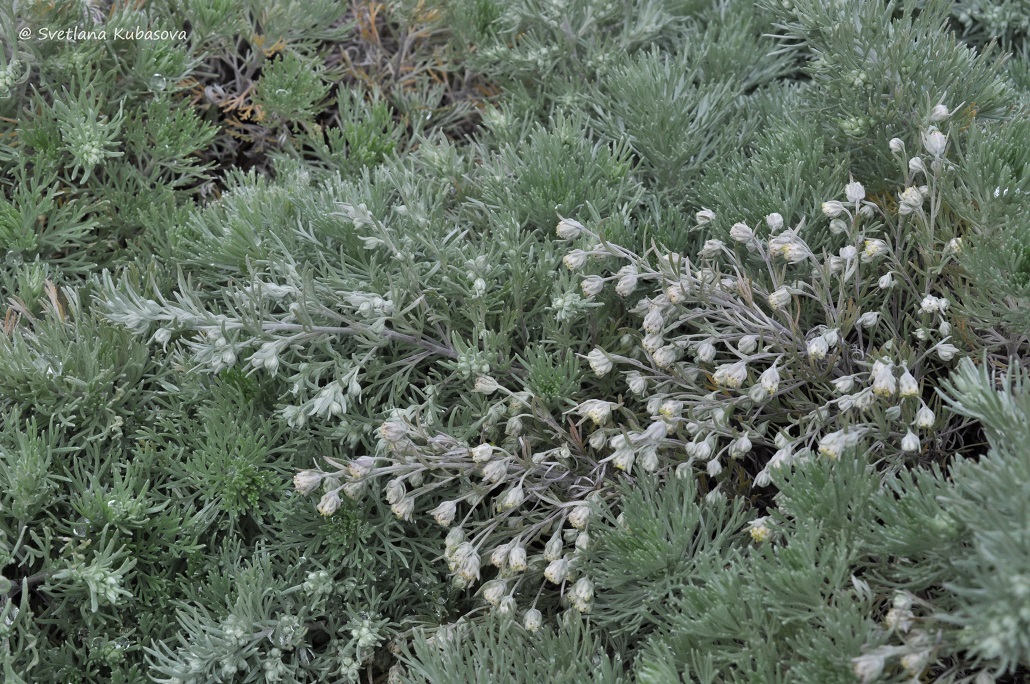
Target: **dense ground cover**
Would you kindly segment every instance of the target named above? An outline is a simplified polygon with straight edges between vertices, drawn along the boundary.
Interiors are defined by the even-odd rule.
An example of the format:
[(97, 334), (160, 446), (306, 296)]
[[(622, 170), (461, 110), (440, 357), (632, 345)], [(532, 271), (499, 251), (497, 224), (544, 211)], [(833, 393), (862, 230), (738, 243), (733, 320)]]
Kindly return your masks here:
[(1030, 284), (1030, 64), (1026, 44), (1030, 15), (1022, 3), (840, 0), (481, 0), (373, 2), (242, 0), (0, 3), (0, 295), (0, 661), (5, 682), (811, 682), (1016, 682), (1030, 676), (1030, 398), (1026, 387)]

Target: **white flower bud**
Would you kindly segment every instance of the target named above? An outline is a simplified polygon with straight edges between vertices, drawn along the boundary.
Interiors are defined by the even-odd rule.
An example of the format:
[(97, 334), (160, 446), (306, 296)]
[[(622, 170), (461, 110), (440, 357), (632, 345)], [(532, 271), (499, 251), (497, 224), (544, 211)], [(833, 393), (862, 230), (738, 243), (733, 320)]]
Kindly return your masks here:
[(369, 456), (364, 456), (351, 460), (348, 464), (346, 470), (349, 477), (353, 480), (362, 480), (370, 473), (375, 464), (376, 458)]
[(712, 459), (707, 463), (706, 469), (710, 477), (715, 477), (719, 475), (722, 471), (722, 467), (718, 460), (719, 459)]
[(899, 199), (899, 213), (903, 215), (911, 214), (920, 210), (924, 201), (924, 197), (917, 187), (908, 187), (902, 193)]
[(737, 459), (747, 455), (752, 449), (753, 444), (746, 433), (732, 443), (730, 447), (730, 452), (731, 458)]
[(779, 257), (792, 264), (798, 263), (812, 256), (812, 252), (805, 242), (799, 238), (795, 230), (788, 230), (769, 239), (769, 249), (771, 254)]
[(854, 376), (849, 375), (849, 376), (840, 377), (832, 381), (836, 391), (840, 394), (850, 393), (854, 385)]
[[(466, 542), (459, 547), (455, 554), (462, 559), (457, 565), (457, 571), (459, 576), (466, 581), (471, 582), (479, 579), (481, 562), (480, 558), (470, 543)], [(462, 553), (463, 547), (469, 547), (469, 552)]]
[(770, 395), (764, 387), (760, 383), (752, 386), (749, 391), (748, 395), (750, 400), (756, 404), (761, 404), (768, 400)]
[(584, 402), (577, 407), (580, 415), (585, 415), (591, 419), (596, 425), (600, 425), (606, 422), (610, 416), (613, 405), (614, 403), (596, 399), (594, 400), (588, 400)]
[(665, 295), (670, 304), (680, 304), (686, 300), (684, 289), (688, 285), (681, 280), (680, 282), (668, 286), (665, 290)]
[(557, 559), (561, 557), (563, 548), (563, 544), (560, 531), (555, 533), (545, 545), (544, 554), (544, 559), (549, 562)]
[(482, 471), (482, 476), (484, 481), (494, 484), (501, 482), (507, 474), (507, 465), (502, 459), (490, 462), (483, 466)]
[(963, 241), (961, 237), (957, 237), (951, 239), (947, 244), (945, 249), (945, 253), (950, 254), (957, 254), (961, 253), (962, 249), (962, 245)]
[(768, 541), (772, 538), (772, 531), (767, 524), (767, 517), (762, 517), (750, 522), (749, 525), (749, 531), (750, 535), (754, 541), (761, 543)]
[(760, 383), (762, 388), (770, 395), (776, 394), (780, 380), (780, 376), (777, 367), (774, 362), (774, 365), (765, 370), (760, 377)]
[(923, 299), (920, 305), (920, 313), (934, 313), (942, 310), (942, 300), (932, 295), (927, 294)]
[(636, 289), (638, 281), (638, 275), (635, 267), (631, 265), (622, 268), (619, 272), (619, 279), (616, 285), (615, 290), (618, 295), (622, 297), (627, 297)]
[(600, 294), (603, 290), (604, 284), (604, 280), (601, 276), (593, 275), (584, 279), (581, 283), (581, 289), (585, 297), (590, 298)]
[(909, 430), (902, 440), (901, 446), (903, 451), (910, 453), (918, 451), (920, 447), (920, 442), (918, 436), (910, 430)]
[(769, 214), (765, 217), (766, 223), (771, 232), (775, 233), (784, 227), (784, 220), (781, 214), (774, 212)]
[(944, 361), (951, 361), (960, 350), (955, 346), (947, 343), (937, 345), (937, 353), (939, 358)]
[(645, 350), (652, 354), (664, 345), (664, 338), (659, 334), (647, 334), (642, 341), (642, 345)]
[(857, 257), (857, 249), (852, 245), (847, 245), (839, 250), (839, 254), (842, 259), (849, 262), (853, 260)]
[(714, 359), (717, 350), (710, 339), (702, 342), (698, 345), (695, 355), (698, 362), (703, 363), (709, 363)]
[(411, 521), (414, 508), (414, 498), (409, 496), (405, 496), (396, 503), (391, 506), (391, 510), (395, 516), (402, 520)]
[(866, 388), (852, 396), (852, 405), (860, 411), (864, 411), (870, 408), (875, 403), (875, 396), (871, 388)]
[(852, 668), (855, 675), (861, 679), (861, 684), (871, 684), (879, 679), (885, 667), (885, 657), (873, 653), (860, 656), (852, 659)]
[(591, 601), (594, 595), (594, 588), (591, 580), (585, 577), (581, 577), (575, 584), (572, 590), (573, 595), (581, 602), (587, 604)]
[(888, 246), (885, 241), (878, 239), (866, 239), (864, 243), (863, 254), (862, 252), (861, 260), (866, 263), (874, 260), (884, 255), (888, 250)]
[(470, 449), (470, 455), (474, 463), (483, 463), (487, 461), (492, 457), (493, 451), (493, 446), (487, 443), (484, 443), (474, 448)]
[(525, 628), (528, 632), (533, 633), (539, 631), (542, 625), (542, 613), (537, 609), (533, 608), (526, 611), (523, 622)]
[(751, 241), (754, 235), (752, 229), (741, 221), (733, 225), (730, 230), (730, 237), (735, 241), (741, 243), (746, 243)]
[(857, 325), (864, 328), (872, 328), (876, 326), (881, 315), (877, 312), (866, 312), (857, 320)]
[(902, 666), (907, 673), (918, 679), (927, 665), (930, 655), (930, 649), (923, 650), (905, 654), (900, 660)]
[(406, 437), (407, 431), (403, 423), (395, 420), (390, 420), (383, 423), (378, 430), (380, 436), (385, 442), (393, 444), (401, 441)]
[(341, 501), (337, 490), (333, 490), (323, 495), (317, 507), (318, 512), (325, 517), (331, 516), (339, 507)]
[(670, 345), (666, 345), (656, 350), (652, 356), (655, 364), (660, 368), (666, 368), (676, 361), (678, 355), (676, 348)]
[(497, 614), (505, 616), (512, 615), (516, 612), (517, 606), (515, 599), (511, 595), (503, 597), (495, 609)]
[(451, 529), (445, 539), (445, 545), (448, 550), (453, 550), (459, 547), (463, 543), (465, 542), (466, 536), (463, 530), (460, 527)]
[(631, 371), (626, 376), (626, 382), (631, 392), (639, 396), (644, 394), (647, 389), (647, 381), (638, 371)]
[(847, 445), (847, 438), (843, 430), (824, 435), (820, 440), (819, 445), (819, 453), (824, 456), (833, 460), (838, 459)]
[(563, 259), (563, 264), (570, 270), (577, 270), (585, 265), (588, 256), (586, 252), (582, 250), (577, 249), (569, 252)]
[(706, 460), (710, 458), (712, 454), (712, 447), (707, 439), (703, 441), (693, 443), (694, 451), (694, 455), (700, 460)]
[(757, 347), (758, 339), (758, 335), (745, 335), (738, 340), (737, 348), (740, 353), (747, 355), (755, 351)]
[(894, 286), (894, 281), (892, 273), (888, 272), (882, 276), (878, 279), (878, 287), (881, 289), (889, 289)]
[(770, 307), (775, 310), (779, 310), (785, 307), (791, 301), (791, 296), (786, 287), (781, 287), (770, 294), (767, 301)]
[(921, 158), (917, 157), (914, 157), (909, 160), (908, 165), (909, 171), (913, 173), (926, 173), (925, 167)]
[(501, 498), (497, 503), (496, 507), (499, 512), (505, 512), (513, 510), (521, 506), (525, 499), (525, 494), (522, 485), (519, 484), (514, 487), (510, 488)]
[(894, 375), (893, 368), (893, 363), (883, 363), (878, 361), (874, 363), (872, 374), (872, 389), (873, 393), (879, 396), (888, 397), (893, 395), (897, 389), (897, 381)]
[(519, 544), (514, 544), (509, 551), (507, 560), (509, 568), (515, 572), (523, 572), (528, 568), (527, 555), (525, 547)]
[(573, 219), (563, 218), (557, 225), (556, 232), (559, 237), (566, 240), (573, 240), (577, 238), (584, 229), (583, 225)]
[(892, 138), (889, 142), (889, 147), (892, 152), (896, 154), (900, 154), (904, 152), (905, 147), (904, 143), (901, 139), (897, 138)]
[(439, 526), (447, 527), (452, 523), (455, 517), (457, 509), (457, 505), (455, 501), (444, 501), (439, 504), (429, 512)]
[(502, 570), (506, 563), (509, 551), (508, 544), (501, 544), (494, 548), (491, 554), (491, 565)]
[(846, 233), (848, 229), (848, 224), (841, 219), (835, 218), (830, 221), (829, 228), (832, 235), (840, 235)]
[(643, 328), (646, 333), (653, 334), (661, 333), (664, 325), (664, 319), (659, 309), (653, 307), (645, 317), (643, 323)]
[(608, 373), (613, 367), (613, 362), (610, 356), (600, 348), (595, 348), (587, 355), (587, 359), (592, 370), (599, 378)]
[(160, 343), (163, 349), (164, 349), (171, 338), (172, 333), (169, 329), (161, 327), (163, 328), (158, 328), (150, 340)]
[(588, 532), (584, 530), (585, 531), (580, 531), (576, 538), (575, 544), (575, 548), (579, 551), (585, 551), (589, 546), (590, 540), (590, 536)]
[(476, 380), (474, 385), (473, 392), (482, 393), (488, 395), (498, 390), (500, 387), (496, 380), (488, 376), (479, 376)]
[(589, 505), (582, 504), (573, 508), (569, 515), (568, 519), (573, 528), (580, 530), (584, 529), (590, 516), (591, 511)]
[(545, 578), (553, 584), (561, 584), (567, 578), (569, 570), (569, 561), (563, 557), (550, 562), (544, 572)]
[(852, 203), (856, 203), (862, 200), (866, 197), (866, 192), (864, 187), (860, 182), (850, 181), (845, 187), (845, 194), (848, 201)]
[(699, 257), (711, 258), (718, 255), (724, 247), (724, 243), (720, 240), (716, 239), (708, 239), (705, 243), (700, 251)]
[(844, 210), (843, 204), (838, 201), (835, 200), (831, 201), (823, 202), (821, 206), (823, 214), (830, 218), (834, 218), (840, 215)]
[(941, 157), (944, 153), (947, 142), (947, 137), (934, 127), (931, 127), (922, 134), (922, 139), (923, 145), (927, 152), (936, 159)]
[(389, 481), (385, 488), (386, 499), (388, 503), (392, 505), (397, 503), (403, 499), (407, 493), (403, 481), (398, 478), (396, 478)]
[(657, 453), (655, 448), (653, 446), (642, 449), (640, 457), (640, 465), (643, 470), (650, 473), (655, 471), (657, 469), (659, 461)]
[(922, 429), (929, 429), (934, 425), (935, 419), (935, 414), (930, 408), (924, 405), (924, 406), (920, 408), (915, 417), (915, 425)]
[(747, 367), (745, 361), (740, 361), (732, 364), (724, 364), (718, 367), (713, 376), (714, 381), (719, 385), (733, 389), (740, 388), (747, 377)]
[(929, 120), (934, 123), (946, 120), (951, 116), (951, 114), (947, 106), (943, 104), (938, 104), (930, 111)]
[(342, 490), (347, 497), (353, 500), (359, 500), (364, 494), (367, 487), (365, 481), (352, 481), (354, 482), (349, 482), (343, 485)]
[(919, 386), (913, 375), (906, 369), (899, 380), (899, 395), (903, 398), (917, 397), (920, 393)]
[(823, 336), (820, 336), (807, 341), (807, 353), (810, 359), (815, 360), (820, 360), (826, 357), (829, 350), (829, 346), (826, 340)]
[(622, 449), (616, 451), (613, 455), (612, 462), (615, 468), (630, 473), (635, 460), (635, 455), (633, 451), (628, 449)]
[(698, 226), (703, 226), (708, 224), (715, 219), (715, 213), (711, 210), (707, 209), (703, 209), (695, 214), (695, 218)]
[(304, 470), (296, 473), (293, 479), (295, 489), (301, 494), (307, 494), (315, 490), (321, 484), (322, 476), (318, 471), (312, 470)]
[[(658, 420), (650, 425), (639, 437), (639, 441), (648, 441), (655, 442), (664, 439), (668, 433), (669, 427), (667, 423), (663, 420)], [(657, 413), (663, 418), (670, 420), (677, 418), (681, 415), (683, 407), (683, 402), (678, 400), (664, 400), (661, 404)]]

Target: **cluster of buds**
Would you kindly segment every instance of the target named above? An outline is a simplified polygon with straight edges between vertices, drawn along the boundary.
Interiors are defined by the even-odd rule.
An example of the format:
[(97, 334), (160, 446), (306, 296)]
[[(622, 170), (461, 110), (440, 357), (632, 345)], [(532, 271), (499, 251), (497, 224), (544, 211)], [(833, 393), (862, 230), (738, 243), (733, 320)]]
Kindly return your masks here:
[(806, 350), (808, 358), (813, 361), (819, 361), (825, 358), (831, 349), (837, 346), (839, 339), (838, 330), (834, 329), (823, 332), (808, 340), (806, 344)]
[[(769, 251), (771, 255), (782, 259), (788, 263), (795, 264), (812, 257), (812, 253), (809, 247), (798, 235), (798, 229), (790, 229), (770, 238), (769, 243)], [(824, 212), (827, 207), (824, 203)]]
[(394, 304), (392, 300), (386, 299), (379, 295), (374, 293), (358, 292), (350, 292), (345, 297), (346, 301), (350, 304), (358, 315), (366, 319), (392, 315), (394, 311)]
[[(250, 362), (251, 366), (255, 368), (262, 368), (268, 371), (271, 375), (275, 376), (279, 367), (280, 361), (280, 355), (284, 346), (283, 342), (277, 340), (263, 343), (260, 348), (251, 355)], [(161, 341), (163, 345), (167, 339)]]
[(819, 453), (825, 457), (835, 460), (839, 458), (845, 448), (857, 444), (864, 430), (860, 428), (849, 430), (840, 430), (824, 435), (819, 442)]
[(477, 550), (470, 542), (466, 541), (464, 531), (460, 528), (453, 528), (448, 534), (445, 541), (445, 557), (450, 571), (454, 577), (454, 583), (461, 588), (466, 588), (478, 580), (480, 576), (481, 559)]
[[(659, 463), (657, 449), (669, 432), (676, 428), (674, 424), (678, 417), (674, 404), (679, 402), (663, 402), (664, 411), (659, 407), (659, 418), (643, 431), (631, 430), (612, 436), (609, 441), (609, 445), (614, 451), (605, 461), (611, 461), (615, 468), (630, 473), (637, 460), (646, 472), (655, 472)], [(581, 511), (585, 515), (587, 511)]]
[(566, 594), (566, 597), (575, 610), (581, 613), (588, 613), (591, 611), (594, 592), (594, 588), (592, 582), (586, 577), (580, 577), (573, 585)]
[(716, 384), (731, 389), (739, 389), (743, 384), (747, 378), (747, 366), (745, 361), (742, 360), (737, 362), (719, 366), (714, 373), (713, 378)]

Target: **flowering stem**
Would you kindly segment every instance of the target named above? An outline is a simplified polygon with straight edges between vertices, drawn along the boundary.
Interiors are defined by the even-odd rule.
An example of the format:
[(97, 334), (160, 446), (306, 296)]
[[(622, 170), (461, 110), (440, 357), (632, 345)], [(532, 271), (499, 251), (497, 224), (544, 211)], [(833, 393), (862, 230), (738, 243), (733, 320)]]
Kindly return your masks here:
[[(354, 326), (337, 327), (333, 326), (308, 326), (300, 324), (282, 323), (262, 323), (262, 329), (266, 332), (309, 332), (319, 334), (352, 335), (370, 332)], [(449, 346), (390, 330), (383, 330), (381, 334), (388, 339), (407, 343), (424, 348), (436, 354), (452, 359), (458, 358), (457, 353)]]

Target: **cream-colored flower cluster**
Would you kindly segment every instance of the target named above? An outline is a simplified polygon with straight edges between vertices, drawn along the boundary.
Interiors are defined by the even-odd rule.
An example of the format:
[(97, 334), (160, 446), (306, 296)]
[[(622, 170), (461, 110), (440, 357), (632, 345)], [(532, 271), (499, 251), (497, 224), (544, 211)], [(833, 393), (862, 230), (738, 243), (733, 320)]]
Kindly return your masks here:
[[(862, 183), (851, 178), (839, 198), (826, 200), (820, 208), (831, 238), (813, 233), (804, 220), (790, 227), (780, 213), (769, 214), (759, 226), (738, 220), (729, 230), (729, 241), (708, 237), (695, 256), (651, 250), (641, 256), (600, 239), (589, 227), (576, 223), (575, 238), (594, 245), (589, 255), (622, 263), (613, 272), (587, 275), (583, 291), (600, 298), (609, 282), (616, 282), (616, 297), (639, 297), (629, 310), (640, 317), (639, 335), (625, 348), (596, 349), (586, 357), (596, 376), (607, 376), (621, 369), (629, 394), (647, 402), (651, 419), (663, 423), (658, 439), (641, 439), (642, 430), (623, 430), (608, 439), (611, 463), (618, 469), (703, 466), (716, 479), (729, 462), (758, 456), (764, 458), (754, 482), (758, 486), (770, 484), (775, 469), (817, 454), (838, 459), (847, 447), (869, 444), (899, 459), (936, 447), (934, 388), (924, 385), (928, 365), (953, 361), (961, 350), (951, 342), (952, 326), (946, 283), (932, 279), (960, 249), (959, 239), (935, 225), (937, 175), (946, 167), (947, 136), (929, 128), (921, 138), (931, 162), (912, 161), (896, 203), (890, 206), (870, 197)], [(600, 428), (614, 419), (607, 402), (583, 403), (578, 410)], [(715, 225), (716, 212), (705, 208), (695, 216), (699, 229)], [(674, 415), (662, 416), (657, 407), (670, 401), (678, 405)], [(569, 258), (578, 269), (586, 264), (575, 250)], [(913, 273), (912, 263), (926, 264), (927, 273)], [(901, 155), (905, 147), (892, 141), (891, 148)], [(825, 243), (813, 248), (812, 234)]]
[[(605, 496), (604, 480), (589, 479), (577, 471), (569, 444), (526, 455), (489, 442), (469, 445), (415, 424), (410, 416), (397, 411), (378, 427), (377, 453), (344, 460), (326, 459), (336, 472), (306, 470), (295, 475), (294, 486), (302, 494), (325, 490), (317, 508), (322, 515), (331, 516), (340, 508), (343, 496), (357, 498), (379, 493), (397, 519), (410, 522), (423, 513), (448, 530), (443, 555), (455, 586), (468, 589), (480, 585), (480, 597), (498, 613), (514, 615), (519, 612), (519, 597), (539, 595), (527, 587), (531, 582), (557, 590), (567, 608), (583, 613), (591, 611), (594, 589), (590, 579), (577, 572), (578, 556), (590, 545), (589, 525), (596, 507)], [(594, 426), (593, 440), (600, 449), (618, 403), (590, 399), (569, 411), (569, 416), (580, 416), (582, 427)], [(523, 392), (512, 392), (490, 375), (476, 377), (473, 391), (486, 396), (499, 397), (505, 410), (532, 418), (531, 398)], [(543, 614), (532, 604), (522, 612), (524, 626), (532, 631), (540, 628)], [(631, 435), (635, 443), (663, 438), (665, 423)], [(603, 478), (603, 461), (588, 466), (584, 471)], [(472, 515), (480, 507), (489, 507), (490, 517)], [(567, 502), (554, 507), (555, 497)], [(596, 361), (608, 362), (602, 354)]]

